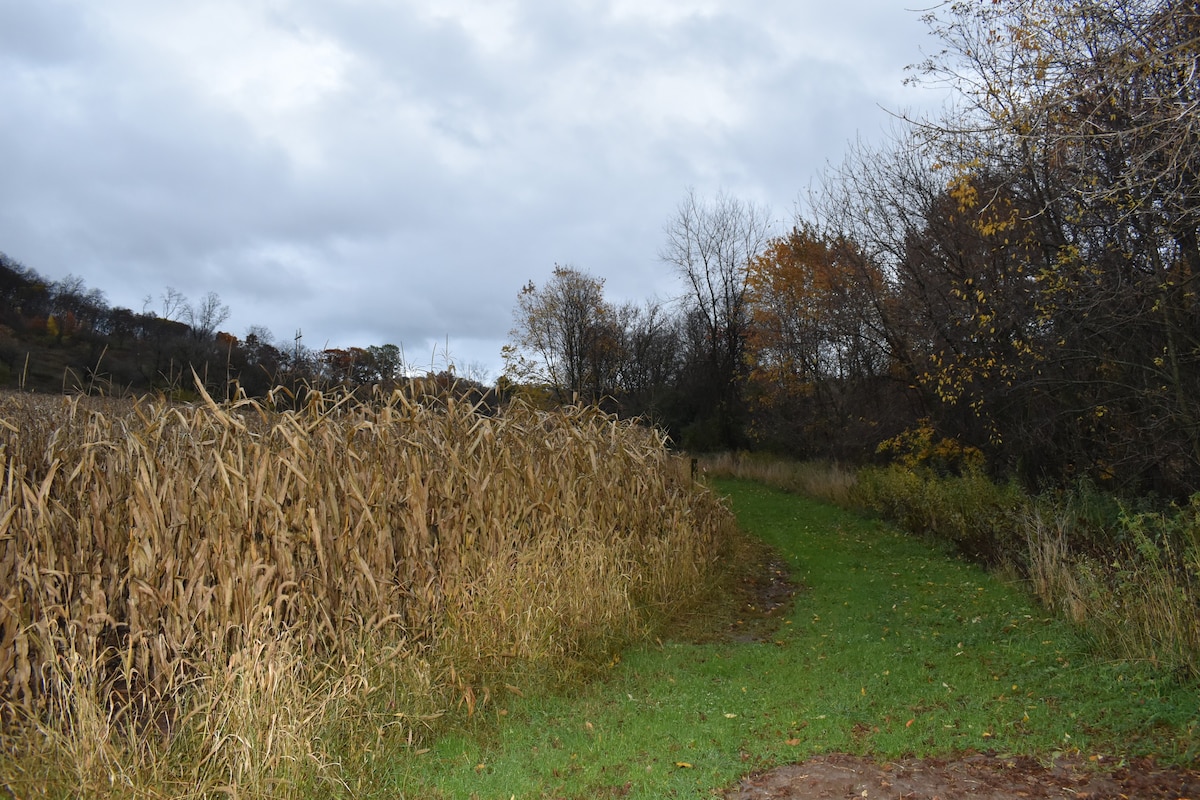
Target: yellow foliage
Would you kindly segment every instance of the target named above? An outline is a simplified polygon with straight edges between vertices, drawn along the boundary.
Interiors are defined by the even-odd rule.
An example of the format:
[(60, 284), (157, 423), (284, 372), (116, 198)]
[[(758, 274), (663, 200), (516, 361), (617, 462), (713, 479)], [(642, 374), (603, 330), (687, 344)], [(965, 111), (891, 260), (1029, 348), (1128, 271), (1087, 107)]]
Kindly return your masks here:
[(881, 443), (877, 449), (880, 454), (891, 454), (898, 463), (909, 468), (931, 468), (941, 472), (978, 472), (984, 466), (984, 455), (978, 448), (960, 443), (957, 439), (944, 437), (935, 439), (936, 433), (930, 420), (924, 418), (919, 420), (917, 426)]

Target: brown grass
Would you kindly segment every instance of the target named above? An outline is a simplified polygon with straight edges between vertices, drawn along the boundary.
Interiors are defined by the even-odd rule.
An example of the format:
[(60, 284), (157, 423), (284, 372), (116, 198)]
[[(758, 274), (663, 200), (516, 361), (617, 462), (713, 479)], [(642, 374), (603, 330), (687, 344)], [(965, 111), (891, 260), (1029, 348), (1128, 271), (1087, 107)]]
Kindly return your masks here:
[(727, 477), (757, 481), (787, 491), (815, 498), (844, 507), (850, 507), (852, 492), (857, 482), (856, 471), (831, 462), (809, 461), (797, 461), (765, 455), (726, 452), (707, 455), (698, 459), (698, 466), (707, 474), (718, 477)]
[(550, 414), (517, 407), (492, 418), (450, 398), (423, 403), (399, 393), (365, 402), (313, 392), (299, 411), (275, 411), (262, 402), (182, 407), (159, 402), (122, 403), (9, 395), (0, 402), (0, 450), (6, 462), (0, 493), (0, 730), (8, 757), (0, 757), (0, 788), (25, 795), (174, 796), (220, 792), (237, 796), (282, 796), (348, 782), (346, 750), (359, 759), (385, 746), (419, 746), (423, 734), (443, 713), (475, 714), (495, 692), (518, 687), (522, 675), (560, 680), (604, 660), (701, 592), (716, 571), (733, 521), (652, 431), (582, 408)]
[(1084, 624), (1095, 610), (1089, 602), (1086, 578), (1090, 573), (1084, 560), (1070, 551), (1069, 540), (1072, 523), (1069, 515), (1061, 514), (1054, 516), (1047, 510), (1032, 508), (1024, 514), (1022, 529), (1026, 538), (1026, 568), (1031, 589), (1042, 604), (1077, 624)]

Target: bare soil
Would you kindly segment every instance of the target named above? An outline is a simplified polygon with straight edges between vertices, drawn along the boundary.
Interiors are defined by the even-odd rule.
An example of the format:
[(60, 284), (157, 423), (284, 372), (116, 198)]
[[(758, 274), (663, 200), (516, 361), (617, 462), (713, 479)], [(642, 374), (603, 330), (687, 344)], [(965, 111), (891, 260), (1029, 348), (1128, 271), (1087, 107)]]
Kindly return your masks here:
[(723, 795), (726, 800), (806, 800), (856, 798), (879, 800), (1023, 800), (1027, 798), (1071, 798), (1075, 800), (1174, 800), (1200, 798), (1200, 772), (1175, 768), (1160, 768), (1148, 761), (1110, 766), (1080, 758), (1060, 758), (1049, 764), (1027, 757), (1006, 757), (990, 754), (970, 754), (955, 758), (911, 758), (882, 762), (844, 754), (829, 754), (747, 777)]
[[(1061, 757), (1045, 761), (1029, 757), (970, 752), (953, 758), (907, 758), (883, 762), (846, 754), (825, 754), (806, 761), (747, 776), (738, 785), (724, 792), (725, 800), (804, 800), (864, 798), (870, 800), (1017, 800), (1043, 798), (1068, 798), (1075, 800), (1200, 800), (1200, 771), (1160, 766), (1149, 760), (1110, 764), (1100, 757)], [(792, 583), (785, 563), (765, 548), (757, 552), (757, 567), (741, 575), (732, 593), (737, 597), (733, 618), (723, 621), (723, 638), (734, 640), (770, 640), (800, 586)]]

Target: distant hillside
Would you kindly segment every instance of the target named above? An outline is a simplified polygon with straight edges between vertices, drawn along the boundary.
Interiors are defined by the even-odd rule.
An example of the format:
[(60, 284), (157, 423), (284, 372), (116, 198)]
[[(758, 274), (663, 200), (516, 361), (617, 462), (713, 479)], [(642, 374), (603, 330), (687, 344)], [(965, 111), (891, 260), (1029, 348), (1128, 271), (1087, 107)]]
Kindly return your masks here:
[[(158, 393), (183, 400), (197, 397), (193, 371), (214, 398), (228, 398), (239, 390), (250, 396), (261, 396), (279, 385), (298, 391), (308, 387), (391, 385), (412, 383), (395, 344), (311, 351), (298, 340), (286, 347), (276, 344), (267, 329), (253, 325), (243, 339), (217, 329), (230, 313), (214, 292), (194, 304), (170, 287), (159, 297), (162, 313), (109, 306), (102, 290), (87, 287), (76, 276), (53, 282), (0, 251), (0, 389), (42, 392), (80, 392), (119, 395)], [(420, 377), (421, 383), (445, 388), (451, 385), (491, 404), (495, 399), (486, 387), (456, 378), (451, 372)]]
[(246, 342), (214, 329), (229, 313), (212, 293), (198, 306), (191, 306), (181, 294), (170, 290), (163, 296), (174, 316), (165, 317), (149, 311), (108, 306), (103, 291), (86, 287), (82, 280), (71, 276), (61, 281), (49, 281), (35, 271), (0, 252), (0, 387), (33, 391), (101, 391), (108, 394), (159, 392), (189, 395), (195, 388), (190, 374), (194, 368), (210, 389), (221, 390), (235, 380), (249, 392), (264, 391), (284, 377), (292, 366), (275, 346), (251, 336)]

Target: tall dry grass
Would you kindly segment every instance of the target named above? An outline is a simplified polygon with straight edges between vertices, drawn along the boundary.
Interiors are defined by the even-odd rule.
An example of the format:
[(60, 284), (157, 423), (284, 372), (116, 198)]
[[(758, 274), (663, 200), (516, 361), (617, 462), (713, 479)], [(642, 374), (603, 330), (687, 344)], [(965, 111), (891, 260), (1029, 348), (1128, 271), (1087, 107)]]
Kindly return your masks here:
[(773, 456), (748, 453), (725, 452), (701, 456), (697, 460), (698, 467), (707, 475), (757, 481), (784, 490), (823, 500), (844, 507), (851, 506), (852, 493), (857, 482), (857, 472), (836, 463), (821, 461), (798, 461)]
[(950, 542), (967, 555), (1022, 578), (1042, 604), (1089, 631), (1109, 657), (1150, 664), (1162, 672), (1192, 681), (1200, 679), (1200, 493), (1185, 506), (1161, 506), (1153, 511), (1133, 512), (1116, 498), (1102, 496), (1090, 487), (1032, 496), (1013, 485), (996, 484), (975, 470), (959, 475), (940, 475), (932, 470), (895, 465), (861, 470), (855, 500), (910, 530)]
[[(1070, 551), (1065, 543), (1072, 535), (1081, 540), (1079, 519), (1059, 513), (1052, 535), (1040, 534), (1030, 541), (1030, 561), (1038, 597), (1051, 607), (1065, 611), (1071, 618), (1093, 631), (1107, 652), (1116, 658), (1149, 663), (1163, 671), (1194, 681), (1200, 679), (1200, 494), (1187, 506), (1164, 511), (1134, 513), (1122, 511), (1113, 524), (1114, 541), (1106, 547), (1102, 559), (1096, 552)], [(1044, 509), (1034, 511), (1031, 529), (1041, 528)]]
[(1078, 624), (1085, 624), (1095, 611), (1094, 604), (1089, 602), (1088, 578), (1094, 574), (1086, 562), (1069, 546), (1074, 525), (1071, 515), (1063, 511), (1031, 507), (1022, 514), (1019, 528), (1024, 532), (1026, 548), (1024, 553), (1025, 563), (1024, 567), (1033, 593), (1043, 605)]
[(0, 786), (17, 795), (180, 796), (218, 792), (240, 796), (296, 796), (354, 782), (348, 760), (368, 761), (385, 747), (419, 746), (424, 733), (446, 712), (473, 714), (503, 687), (518, 688), (523, 676), (562, 679), (603, 661), (702, 591), (719, 566), (732, 518), (667, 450), (661, 434), (585, 408), (549, 414), (517, 406), (494, 418), (449, 397), (424, 403), (400, 393), (365, 401), (313, 392), (302, 409), (283, 411), (252, 401), (184, 407), (158, 402), (119, 403), (9, 395), (0, 402), (0, 450), (6, 466), (0, 491), (0, 736)]

